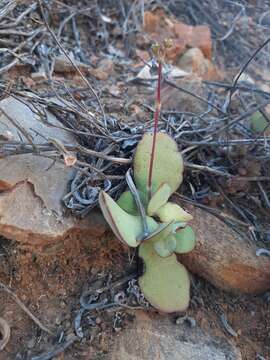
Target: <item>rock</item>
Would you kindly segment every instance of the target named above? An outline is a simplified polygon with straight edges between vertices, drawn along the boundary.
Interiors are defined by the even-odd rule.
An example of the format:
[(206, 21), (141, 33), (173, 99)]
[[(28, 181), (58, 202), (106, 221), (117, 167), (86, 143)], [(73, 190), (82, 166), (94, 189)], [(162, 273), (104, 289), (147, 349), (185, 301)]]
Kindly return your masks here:
[(186, 24), (179, 21), (176, 21), (173, 28), (175, 37), (181, 39), (186, 45), (186, 46), (191, 43), (193, 28), (193, 26), (189, 25)]
[(176, 36), (186, 43), (186, 46), (192, 48), (199, 48), (207, 59), (211, 60), (212, 54), (212, 44), (211, 33), (210, 28), (206, 25), (196, 26), (194, 27), (180, 22), (176, 22), (174, 26), (174, 31)]
[(153, 13), (149, 11), (145, 11), (144, 14), (144, 30), (149, 33), (157, 32), (159, 24), (160, 21), (158, 16)]
[(205, 25), (194, 26), (192, 31), (191, 40), (189, 44), (188, 44), (190, 47), (199, 48), (207, 59), (211, 60), (212, 56), (212, 45), (211, 32), (209, 26)]
[(136, 311), (134, 322), (120, 334), (116, 339), (112, 350), (108, 356), (109, 360), (148, 360), (152, 359), (167, 360), (196, 360), (200, 359), (215, 360), (241, 360), (241, 356), (239, 351), (225, 339), (212, 336), (204, 333), (197, 327), (191, 328), (188, 326), (179, 326), (172, 323), (168, 317), (163, 317), (156, 314), (151, 315), (141, 311)]
[(192, 72), (200, 74), (205, 72), (204, 69), (204, 64), (205, 58), (202, 52), (199, 48), (192, 48), (190, 49), (189, 49), (182, 55), (177, 63), (178, 66), (184, 70), (190, 72)]
[(113, 71), (114, 67), (114, 64), (112, 60), (108, 59), (103, 59), (98, 63), (98, 67), (95, 69), (91, 69), (90, 68), (89, 73), (95, 77), (99, 80), (107, 80)]
[(205, 58), (203, 52), (198, 48), (191, 48), (186, 51), (180, 58), (177, 63), (180, 68), (188, 72), (196, 74), (204, 80), (218, 80), (220, 77), (216, 68), (213, 64), (209, 59)]
[[(16, 240), (20, 242), (35, 246), (43, 246), (68, 239), (71, 241), (82, 239), (90, 239), (94, 237), (101, 237), (107, 229), (107, 227), (102, 217), (99, 213), (93, 212), (86, 218), (82, 220), (69, 216), (59, 215), (50, 209), (48, 209), (43, 201), (42, 197), (35, 194), (33, 185), (30, 182), (26, 181), (18, 184), (11, 191), (5, 191), (0, 194), (0, 234), (7, 238)], [(53, 180), (59, 185), (58, 177)], [(55, 187), (53, 186), (52, 192), (54, 192)]]
[(195, 249), (190, 253), (179, 256), (179, 260), (192, 272), (206, 279), (218, 288), (228, 291), (253, 294), (261, 293), (270, 289), (270, 258), (265, 256), (256, 257), (256, 247), (243, 238), (215, 216), (201, 209), (193, 207), (188, 207), (189, 212), (191, 212), (194, 218), (190, 223), (196, 234), (197, 243)]
[(176, 63), (177, 60), (184, 52), (187, 44), (186, 43), (183, 39), (179, 38), (181, 39), (175, 39), (173, 42), (173, 43), (172, 47), (168, 48), (166, 52), (166, 59), (172, 63)]
[[(94, 213), (82, 220), (77, 219), (65, 215), (62, 200), (68, 189), (68, 183), (74, 176), (74, 170), (59, 162), (54, 163), (51, 159), (31, 154), (15, 155), (0, 159), (0, 235), (29, 244), (41, 246), (68, 238), (93, 237), (101, 236), (105, 232), (106, 226), (102, 218), (98, 213)], [(14, 140), (19, 140), (18, 130), (14, 127), (9, 118), (15, 120), (34, 138), (36, 143), (45, 143), (47, 138), (56, 138), (63, 143), (76, 143), (71, 135), (52, 126), (48, 126), (32, 112), (28, 106), (13, 98), (6, 98), (0, 102), (0, 110), (4, 111), (0, 116), (0, 134), (4, 134), (4, 140), (8, 135)], [(48, 120), (51, 125), (61, 125), (54, 116), (48, 113)]]
[(37, 72), (35, 72), (31, 73), (31, 77), (33, 81), (37, 82), (47, 80), (47, 77), (45, 69), (42, 67), (41, 66)]
[(146, 11), (144, 14), (144, 29), (148, 36), (152, 42), (162, 43), (166, 39), (172, 40), (172, 47), (167, 52), (167, 59), (173, 63), (177, 61), (180, 55), (182, 55), (187, 48), (199, 48), (202, 52), (206, 59), (211, 60), (212, 54), (212, 45), (211, 32), (209, 26), (205, 25), (194, 26), (188, 25), (179, 21), (175, 18), (166, 14), (163, 10), (159, 9), (154, 12)]
[[(54, 68), (54, 72), (57, 73), (66, 73), (75, 72), (77, 71), (73, 65), (69, 60), (63, 53), (55, 58)], [(82, 63), (74, 59), (73, 60), (80, 70), (84, 73), (88, 73), (90, 69), (89, 65)], [(70, 55), (71, 57), (72, 59), (72, 55)]]

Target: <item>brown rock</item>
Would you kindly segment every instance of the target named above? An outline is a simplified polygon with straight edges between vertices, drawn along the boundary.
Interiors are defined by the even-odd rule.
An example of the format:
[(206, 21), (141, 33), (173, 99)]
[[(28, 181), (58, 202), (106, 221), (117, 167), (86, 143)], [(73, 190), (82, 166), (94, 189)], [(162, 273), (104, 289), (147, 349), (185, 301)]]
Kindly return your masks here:
[(191, 48), (186, 51), (180, 58), (177, 63), (178, 66), (182, 69), (188, 72), (191, 72), (196, 74), (204, 80), (216, 80), (220, 78), (220, 77), (216, 68), (213, 64), (209, 59), (205, 58), (203, 52), (198, 48)]
[(193, 30), (193, 26), (188, 25), (181, 22), (176, 22), (174, 25), (174, 32), (177, 38), (181, 39), (186, 44), (190, 44), (192, 37)]
[(197, 243), (195, 249), (191, 252), (187, 254), (179, 256), (180, 261), (192, 272), (206, 279), (214, 285), (224, 290), (228, 291), (253, 294), (261, 293), (270, 289), (270, 257), (256, 256), (256, 247), (243, 238), (216, 217), (198, 208), (193, 208), (189, 207), (189, 211), (193, 214), (194, 219), (190, 223), (196, 233)]
[(186, 42), (182, 39), (177, 39), (173, 41), (173, 46), (166, 50), (166, 59), (171, 62), (174, 63), (175, 63), (180, 56), (184, 53), (186, 46)]
[(174, 32), (176, 36), (184, 42), (185, 42), (187, 47), (195, 48), (199, 48), (207, 59), (211, 60), (212, 54), (212, 44), (211, 33), (210, 29), (207, 25), (197, 26), (194, 27), (180, 22), (176, 22), (174, 26)]
[(107, 80), (113, 71), (114, 67), (114, 64), (112, 60), (108, 59), (104, 59), (100, 61), (97, 68), (95, 69), (91, 69), (90, 68), (89, 73), (95, 77), (99, 80)]
[(241, 356), (240, 351), (224, 339), (206, 334), (197, 327), (193, 328), (184, 325), (182, 326), (175, 325), (168, 317), (160, 316), (156, 314), (151, 315), (141, 311), (136, 311), (134, 322), (127, 328), (117, 336), (113, 347), (107, 357), (108, 360), (163, 360), (192, 360), (190, 359), (224, 360), (228, 359), (235, 360), (241, 360)]
[[(70, 61), (65, 55), (59, 55), (59, 56), (55, 58), (54, 71), (56, 73), (73, 73), (77, 71), (76, 69)], [(90, 68), (87, 64), (82, 63), (74, 59), (73, 60), (79, 69), (84, 73), (88, 73), (88, 72)]]
[(99, 213), (93, 212), (86, 218), (82, 220), (66, 216), (59, 216), (49, 209), (47, 209), (41, 198), (36, 195), (30, 182), (24, 182), (19, 184), (10, 191), (0, 193), (0, 234), (5, 237), (11, 239), (33, 246), (42, 246), (68, 239), (71, 241), (82, 238), (89, 240), (94, 237), (101, 237), (105, 232), (107, 227), (102, 217)]
[(167, 59), (174, 63), (186, 48), (191, 48), (195, 47), (200, 49), (206, 58), (210, 60), (212, 55), (212, 46), (211, 33), (210, 29), (207, 25), (197, 26), (194, 27), (183, 23), (173, 17), (169, 17), (163, 10), (159, 9), (153, 13), (148, 11), (145, 12), (144, 17), (144, 31), (148, 34), (151, 41), (161, 43), (166, 39), (172, 39), (173, 45), (167, 52)]
[(220, 80), (224, 78), (224, 75), (222, 71), (218, 70), (218, 69), (209, 59), (205, 59), (205, 64), (206, 70), (203, 76), (203, 80), (206, 80), (211, 81), (216, 80), (214, 81)]
[(149, 11), (145, 11), (144, 14), (144, 30), (149, 33), (152, 33), (157, 31), (160, 20), (159, 17), (153, 13)]
[(25, 76), (21, 76), (21, 79), (24, 85), (30, 88), (35, 86), (35, 81), (29, 77)]
[(47, 80), (47, 77), (45, 69), (42, 67), (41, 67), (38, 72), (31, 73), (31, 77), (33, 81), (37, 82), (41, 82), (42, 81)]
[[(153, 13), (146, 11), (144, 17), (144, 30), (149, 36), (152, 43), (158, 43), (162, 44), (165, 39), (172, 39), (172, 45), (166, 52), (166, 57), (168, 61), (174, 63), (178, 58), (184, 51), (187, 45), (187, 41), (185, 36), (175, 36), (175, 27), (178, 23), (176, 25), (174, 19), (167, 16), (163, 10), (160, 9)], [(189, 26), (182, 23), (179, 23), (180, 28), (182, 24), (185, 28)]]
[(211, 60), (212, 54), (212, 45), (211, 32), (209, 26), (205, 25), (200, 25), (202, 26), (198, 26), (194, 27), (192, 33), (191, 37), (191, 41), (189, 43), (190, 47), (200, 48), (204, 55), (207, 59)]
[[(106, 226), (101, 216), (94, 213), (82, 221), (65, 215), (62, 203), (62, 199), (68, 190), (68, 183), (74, 176), (74, 170), (61, 163), (55, 163), (50, 159), (29, 154), (9, 156), (0, 160), (0, 235), (26, 243), (40, 246), (69, 238), (73, 239), (83, 237), (100, 236), (105, 232)], [(0, 134), (9, 134), (13, 140), (20, 140), (18, 129), (14, 127), (9, 118), (15, 120), (34, 138), (36, 143), (44, 143), (46, 138), (56, 138), (63, 143), (76, 143), (71, 135), (52, 126), (48, 127), (25, 105), (19, 101), (12, 98), (6, 98), (0, 102), (0, 109), (5, 112), (0, 115)], [(48, 113), (48, 120), (51, 125), (61, 125), (54, 116)], [(45, 139), (37, 134), (43, 134)]]
[(205, 73), (205, 58), (202, 52), (199, 48), (191, 48), (186, 51), (180, 58), (177, 64), (180, 68), (188, 72), (198, 73), (196, 74), (200, 75)]

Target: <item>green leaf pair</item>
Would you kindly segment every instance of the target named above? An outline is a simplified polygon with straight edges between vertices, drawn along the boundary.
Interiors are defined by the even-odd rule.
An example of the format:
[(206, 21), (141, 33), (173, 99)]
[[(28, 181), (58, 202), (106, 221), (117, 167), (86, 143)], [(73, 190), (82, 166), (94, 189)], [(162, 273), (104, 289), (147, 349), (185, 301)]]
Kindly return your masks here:
[(185, 211), (178, 205), (168, 201), (173, 192), (177, 190), (183, 179), (183, 162), (182, 157), (177, 148), (177, 144), (167, 135), (163, 133), (157, 133), (157, 137), (151, 190), (147, 189), (153, 137), (153, 134), (145, 134), (137, 147), (134, 159), (134, 179), (141, 200), (146, 210), (146, 221), (149, 233), (146, 238), (140, 241), (143, 230), (143, 224), (133, 197), (130, 191), (124, 192), (116, 203), (105, 191), (100, 193), (99, 201), (102, 212), (117, 238), (124, 243), (131, 247), (139, 246), (139, 256), (143, 259), (145, 266), (145, 271), (139, 280), (139, 285), (147, 300), (158, 309), (165, 312), (172, 312), (185, 310), (188, 306), (190, 282), (188, 273), (184, 266), (178, 262), (175, 253), (185, 253), (191, 251), (195, 245), (195, 236), (192, 228), (185, 224), (192, 219), (191, 215)]

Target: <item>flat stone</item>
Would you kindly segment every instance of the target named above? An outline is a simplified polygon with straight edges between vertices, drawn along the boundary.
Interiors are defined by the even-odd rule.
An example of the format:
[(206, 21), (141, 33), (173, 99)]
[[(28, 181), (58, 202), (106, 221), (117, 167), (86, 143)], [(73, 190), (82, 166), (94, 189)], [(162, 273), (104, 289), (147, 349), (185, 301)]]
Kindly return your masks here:
[(204, 80), (217, 80), (223, 76), (217, 69), (211, 61), (205, 57), (201, 49), (197, 48), (191, 48), (186, 51), (178, 60), (177, 64), (181, 69), (191, 73), (194, 73)]
[[(33, 154), (24, 154), (22, 155), (15, 155), (0, 159), (0, 235), (28, 244), (41, 246), (70, 238), (88, 238), (100, 236), (106, 231), (106, 225), (100, 213), (93, 213), (82, 220), (65, 214), (62, 199), (69, 189), (68, 184), (75, 174), (73, 169), (53, 160)], [(10, 119), (15, 120), (33, 138), (35, 143), (45, 143), (46, 139), (55, 138), (65, 144), (75, 144), (76, 142), (72, 135), (53, 126), (60, 126), (61, 124), (52, 114), (48, 114), (49, 127), (40, 120), (28, 106), (13, 98), (8, 98), (0, 101), (0, 107), (3, 111), (0, 116), (0, 138), (7, 139), (20, 140), (20, 136), (25, 140), (23, 135)]]
[(256, 246), (252, 243), (242, 237), (223, 222), (213, 215), (199, 208), (189, 206), (187, 208), (193, 216), (193, 220), (190, 223), (196, 234), (197, 243), (195, 249), (191, 252), (183, 255), (179, 255), (179, 260), (192, 272), (206, 279), (218, 288), (228, 291), (239, 293), (246, 293), (253, 294), (262, 293), (270, 289), (270, 258), (266, 256), (256, 256)]
[(175, 324), (167, 317), (160, 316), (156, 314), (151, 315), (141, 311), (137, 311), (135, 315), (135, 319), (133, 323), (121, 333), (119, 334), (107, 359), (114, 360), (148, 360), (152, 359), (165, 360), (196, 360), (200, 359), (204, 360), (241, 360), (241, 356), (240, 351), (233, 346), (224, 338), (215, 337), (204, 333), (197, 327), (191, 328), (184, 325), (179, 326)]
[[(73, 73), (77, 71), (76, 69), (67, 57), (63, 54), (61, 54), (55, 58), (54, 68), (54, 72), (57, 73)], [(90, 66), (81, 62), (78, 61), (73, 58), (72, 60), (83, 73), (88, 73)], [(71, 56), (70, 56), (71, 58), (73, 57)]]

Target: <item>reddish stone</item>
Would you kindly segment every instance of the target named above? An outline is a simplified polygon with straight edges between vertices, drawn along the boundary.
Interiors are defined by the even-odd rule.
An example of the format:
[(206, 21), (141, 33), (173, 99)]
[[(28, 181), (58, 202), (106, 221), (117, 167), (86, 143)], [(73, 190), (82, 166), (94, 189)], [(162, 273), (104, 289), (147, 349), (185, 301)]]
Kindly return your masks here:
[(174, 32), (177, 38), (180, 39), (187, 44), (191, 44), (190, 43), (192, 39), (193, 27), (185, 24), (181, 22), (177, 22), (174, 26)]
[(193, 27), (180, 22), (177, 22), (174, 26), (174, 31), (176, 36), (186, 43), (190, 47), (199, 48), (207, 59), (211, 59), (212, 53), (212, 45), (211, 32), (209, 27), (205, 25)]
[(158, 29), (159, 21), (160, 23), (160, 18), (156, 15), (149, 11), (146, 11), (144, 14), (144, 30), (149, 33), (154, 33)]
[(186, 44), (184, 40), (180, 39), (173, 41), (173, 46), (166, 51), (167, 59), (169, 61), (173, 63), (175, 63), (179, 57), (180, 56), (183, 54), (186, 47)]
[(206, 25), (200, 25), (202, 26), (198, 26), (194, 27), (191, 35), (191, 39), (189, 43), (190, 47), (195, 47), (200, 48), (206, 58), (211, 60), (212, 54), (212, 44), (211, 33), (210, 28)]
[[(95, 212), (82, 219), (67, 215), (62, 200), (63, 196), (69, 191), (69, 183), (75, 175), (75, 170), (59, 162), (52, 163), (51, 159), (31, 154), (12, 155), (0, 160), (0, 235), (33, 246), (43, 246), (68, 239), (74, 241), (78, 239), (90, 239), (97, 238), (103, 235), (107, 227), (104, 220), (100, 214)], [(58, 128), (61, 124), (52, 114), (48, 113), (48, 122), (52, 126), (47, 126), (28, 106), (10, 97), (0, 101), (0, 108), (12, 118), (18, 121), (23, 128), (33, 137), (42, 134), (36, 141), (42, 143), (48, 138), (55, 138), (65, 145), (71, 143), (76, 144), (76, 139), (70, 134), (63, 131)], [(8, 130), (15, 140), (20, 141), (18, 131), (3, 112), (0, 116), (0, 133)]]
[(188, 209), (194, 218), (190, 223), (196, 234), (197, 243), (195, 248), (192, 252), (179, 256), (179, 260), (193, 273), (195, 273), (211, 282), (215, 286), (224, 290), (233, 292), (255, 294), (262, 293), (270, 289), (270, 258), (265, 256), (256, 256), (256, 245), (243, 238), (215, 216), (198, 208), (189, 206)]

